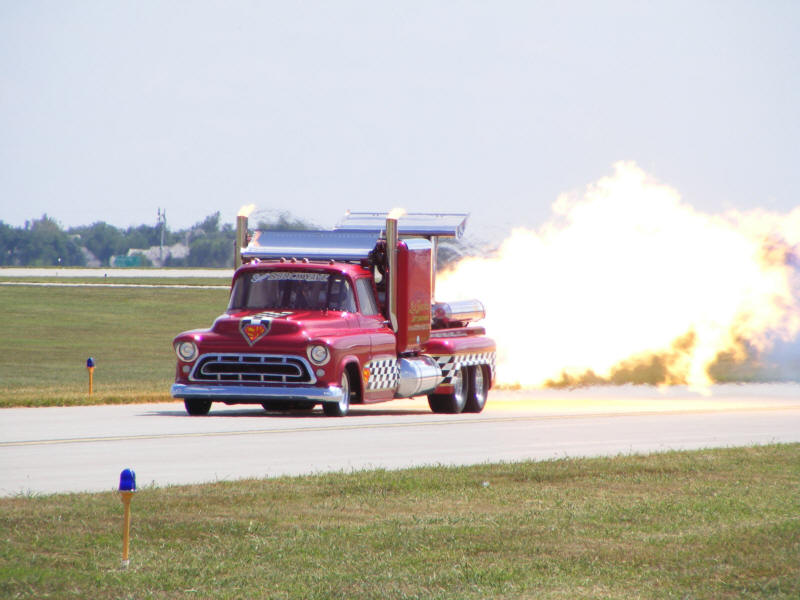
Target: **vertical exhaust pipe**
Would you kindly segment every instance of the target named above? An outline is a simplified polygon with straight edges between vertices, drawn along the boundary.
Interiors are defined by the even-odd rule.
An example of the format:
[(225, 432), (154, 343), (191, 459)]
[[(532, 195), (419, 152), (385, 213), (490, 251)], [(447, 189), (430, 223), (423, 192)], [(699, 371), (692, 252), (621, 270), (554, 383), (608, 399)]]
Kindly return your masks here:
[(432, 245), (431, 260), (431, 304), (435, 304), (435, 292), (438, 257), (438, 236), (431, 236), (430, 239)]
[(238, 215), (236, 222), (236, 236), (234, 244), (234, 266), (237, 270), (242, 264), (242, 249), (247, 246), (247, 236), (248, 220), (247, 216)]
[(398, 222), (397, 218), (393, 216), (394, 211), (387, 216), (386, 225), (386, 250), (387, 254), (389, 271), (388, 294), (388, 310), (390, 323), (393, 331), (398, 332), (397, 303), (397, 266)]

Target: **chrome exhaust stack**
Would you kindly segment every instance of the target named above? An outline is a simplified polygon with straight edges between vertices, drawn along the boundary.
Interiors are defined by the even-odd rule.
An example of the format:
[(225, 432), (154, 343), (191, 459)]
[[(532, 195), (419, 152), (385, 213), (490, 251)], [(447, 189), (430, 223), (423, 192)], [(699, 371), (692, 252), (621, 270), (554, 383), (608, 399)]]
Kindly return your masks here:
[(389, 318), (392, 330), (398, 332), (397, 303), (397, 255), (398, 233), (398, 220), (391, 212), (386, 220), (386, 251), (388, 262), (389, 277), (388, 286), (388, 308)]
[(234, 268), (237, 269), (242, 265), (242, 252), (247, 245), (248, 216), (238, 215), (236, 221), (236, 235), (234, 245)]

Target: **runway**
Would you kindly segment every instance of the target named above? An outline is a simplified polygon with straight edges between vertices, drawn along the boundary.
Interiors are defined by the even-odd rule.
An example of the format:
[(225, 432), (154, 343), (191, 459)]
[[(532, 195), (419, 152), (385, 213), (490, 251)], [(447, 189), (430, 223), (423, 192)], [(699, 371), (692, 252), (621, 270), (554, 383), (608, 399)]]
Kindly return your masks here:
[(186, 484), (245, 478), (382, 468), (393, 469), (433, 464), (462, 465), (495, 462), (610, 455), (774, 443), (800, 442), (800, 386), (793, 384), (718, 386), (699, 392), (683, 388), (613, 387), (571, 391), (492, 391), (485, 411), (477, 415), (437, 415), (430, 412), (424, 397), (363, 407), (353, 406), (350, 416), (340, 419), (324, 417), (319, 409), (311, 413), (267, 413), (258, 406), (214, 405), (208, 417), (187, 417), (180, 402), (96, 407), (3, 409), (0, 413), (0, 496), (115, 490), (121, 469), (134, 468), (139, 486)]

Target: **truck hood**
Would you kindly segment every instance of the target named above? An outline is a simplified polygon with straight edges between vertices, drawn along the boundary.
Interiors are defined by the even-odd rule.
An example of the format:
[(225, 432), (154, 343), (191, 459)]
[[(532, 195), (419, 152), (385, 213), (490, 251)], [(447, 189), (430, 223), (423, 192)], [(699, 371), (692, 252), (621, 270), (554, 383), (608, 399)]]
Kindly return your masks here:
[(314, 337), (331, 333), (335, 330), (350, 327), (351, 313), (332, 311), (241, 311), (220, 316), (215, 322), (211, 330), (215, 333), (222, 335), (239, 336), (245, 335), (252, 340), (266, 336), (288, 335), (304, 333), (307, 337)]

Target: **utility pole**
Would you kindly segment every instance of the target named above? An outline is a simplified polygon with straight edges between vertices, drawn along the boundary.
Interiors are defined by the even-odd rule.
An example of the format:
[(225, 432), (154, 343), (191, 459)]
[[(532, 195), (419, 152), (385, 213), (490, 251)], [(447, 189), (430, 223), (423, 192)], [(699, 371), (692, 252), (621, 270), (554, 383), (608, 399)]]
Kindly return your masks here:
[(159, 259), (161, 263), (161, 266), (163, 266), (163, 251), (165, 232), (166, 218), (165, 213), (165, 209), (163, 210), (159, 208), (158, 211), (158, 220), (157, 222), (160, 227), (160, 246)]

